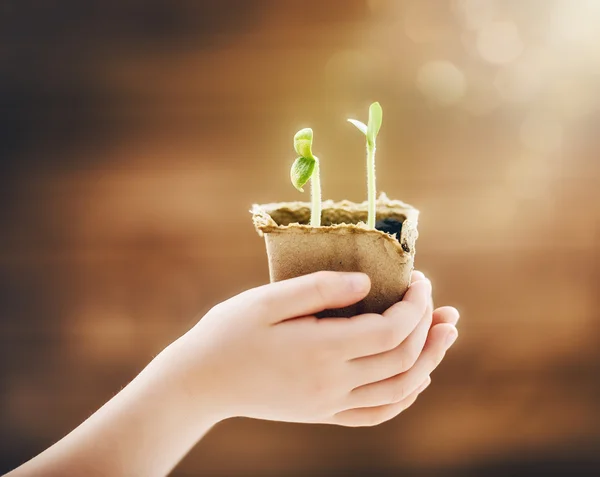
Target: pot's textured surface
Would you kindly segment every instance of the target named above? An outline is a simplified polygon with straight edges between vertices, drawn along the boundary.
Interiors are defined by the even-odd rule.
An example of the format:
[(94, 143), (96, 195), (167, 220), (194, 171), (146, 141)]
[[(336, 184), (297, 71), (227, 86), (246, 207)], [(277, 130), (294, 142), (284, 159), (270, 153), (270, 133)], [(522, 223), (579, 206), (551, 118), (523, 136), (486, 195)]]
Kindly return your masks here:
[(361, 203), (324, 201), (321, 227), (307, 226), (310, 216), (310, 204), (302, 202), (255, 205), (252, 210), (254, 223), (258, 232), (265, 237), (271, 281), (279, 281), (323, 270), (364, 272), (370, 277), (372, 285), (369, 295), (357, 304), (337, 310), (328, 310), (320, 315), (348, 317), (363, 313), (381, 313), (402, 298), (408, 288), (413, 267), (417, 235), (418, 210), (402, 202), (388, 199), (383, 193), (377, 201), (377, 219), (392, 218), (404, 221), (399, 239), (384, 232), (368, 228), (365, 224), (367, 213), (367, 202)]

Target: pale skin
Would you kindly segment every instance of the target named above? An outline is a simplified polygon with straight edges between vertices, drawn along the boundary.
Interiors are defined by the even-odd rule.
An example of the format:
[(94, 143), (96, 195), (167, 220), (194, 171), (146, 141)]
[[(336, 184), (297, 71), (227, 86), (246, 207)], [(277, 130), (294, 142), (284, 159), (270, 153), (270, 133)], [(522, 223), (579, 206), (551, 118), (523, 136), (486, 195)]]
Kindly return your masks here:
[(413, 272), (413, 281), (404, 298), (381, 315), (369, 314), (348, 318), (314, 318), (322, 310), (351, 305), (366, 296), (371, 285), (366, 274), (319, 272), (313, 274), (248, 290), (214, 307), (189, 331), (166, 348), (125, 388), (76, 429), (41, 454), (10, 473), (10, 477), (79, 475), (92, 476), (166, 476), (193, 446), (218, 422), (234, 417), (305, 423), (321, 423), (353, 427), (377, 425), (393, 418), (411, 406), (431, 381), (430, 376), (457, 337), (458, 312), (452, 307), (433, 308), (430, 281), (420, 272)]

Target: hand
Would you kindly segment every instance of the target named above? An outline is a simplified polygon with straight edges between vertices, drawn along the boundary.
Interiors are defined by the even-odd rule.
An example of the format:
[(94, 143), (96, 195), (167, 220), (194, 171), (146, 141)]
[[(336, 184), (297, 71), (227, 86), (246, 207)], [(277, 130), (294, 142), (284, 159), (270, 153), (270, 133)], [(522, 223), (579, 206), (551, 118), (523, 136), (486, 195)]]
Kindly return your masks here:
[(348, 318), (315, 318), (314, 314), (323, 310), (351, 305), (365, 297), (370, 289), (368, 276), (356, 273), (319, 272), (313, 274), (252, 289), (216, 306), (189, 332), (172, 345), (173, 372), (181, 378), (191, 399), (205, 413), (210, 412), (215, 421), (237, 416), (292, 422), (329, 423), (350, 426), (374, 425), (390, 419), (411, 405), (419, 394), (430, 382), (429, 375), (437, 366), (457, 335), (454, 324), (458, 318), (455, 309), (443, 308), (432, 314), (431, 283), (416, 271), (413, 283), (403, 299), (381, 315), (367, 314)]
[(405, 298), (381, 315), (369, 314), (348, 318), (315, 318), (314, 313), (355, 303), (365, 297), (371, 287), (367, 275), (322, 272), (249, 290), (215, 307), (191, 330), (168, 347), (119, 393), (77, 428), (44, 452), (15, 470), (11, 475), (132, 475), (165, 476), (200, 438), (219, 421), (235, 415), (283, 421), (338, 424), (348, 426), (375, 425), (390, 419), (411, 405), (430, 381), (429, 375), (441, 361), (446, 350), (457, 336), (455, 326), (458, 316), (457, 310), (447, 307), (432, 312), (431, 283), (416, 271)]
[[(427, 311), (419, 324), (406, 341), (399, 346), (398, 350), (408, 346), (409, 350), (404, 350), (407, 360), (402, 368), (407, 368), (424, 359), (420, 355), (425, 343), (428, 348), (436, 346), (442, 350), (442, 356), (455, 340), (458, 335), (455, 327), (459, 319), (459, 313), (454, 307), (446, 306), (435, 309), (432, 315), (433, 301), (430, 295), (430, 300)], [(431, 383), (429, 375), (422, 384), (410, 396), (395, 404), (355, 409), (338, 414), (335, 423), (352, 426), (359, 425), (372, 425), (385, 422), (395, 417), (413, 404), (417, 398)], [(425, 274), (414, 270), (411, 280), (412, 284), (420, 280), (426, 280)], [(407, 379), (405, 373), (396, 377), (397, 385)], [(442, 339), (436, 338), (435, 332), (438, 337), (446, 336), (447, 343), (444, 348)], [(425, 342), (422, 338), (424, 334), (428, 337)]]

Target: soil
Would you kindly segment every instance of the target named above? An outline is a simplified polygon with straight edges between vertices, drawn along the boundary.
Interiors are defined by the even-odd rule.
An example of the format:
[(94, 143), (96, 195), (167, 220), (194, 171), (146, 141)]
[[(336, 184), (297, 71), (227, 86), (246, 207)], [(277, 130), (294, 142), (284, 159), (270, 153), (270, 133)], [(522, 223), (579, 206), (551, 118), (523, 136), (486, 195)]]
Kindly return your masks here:
[(402, 222), (398, 220), (391, 218), (385, 218), (385, 219), (377, 221), (375, 227), (376, 229), (391, 235), (396, 234), (396, 238), (399, 242), (402, 228)]

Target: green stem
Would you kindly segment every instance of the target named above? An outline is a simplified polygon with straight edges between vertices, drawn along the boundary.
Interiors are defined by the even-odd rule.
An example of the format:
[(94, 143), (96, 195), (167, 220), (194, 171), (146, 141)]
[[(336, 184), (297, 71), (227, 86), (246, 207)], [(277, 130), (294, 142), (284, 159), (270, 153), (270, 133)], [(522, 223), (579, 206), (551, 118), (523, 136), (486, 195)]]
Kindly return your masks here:
[(375, 143), (371, 144), (367, 144), (367, 157), (368, 199), (368, 220), (367, 225), (371, 228), (375, 228), (376, 218), (376, 190), (375, 167), (375, 154), (376, 148)]
[(320, 174), (319, 161), (315, 156), (315, 167), (311, 179), (311, 201), (312, 205), (311, 210), (311, 221), (310, 225), (313, 227), (319, 227), (321, 224), (321, 195)]

